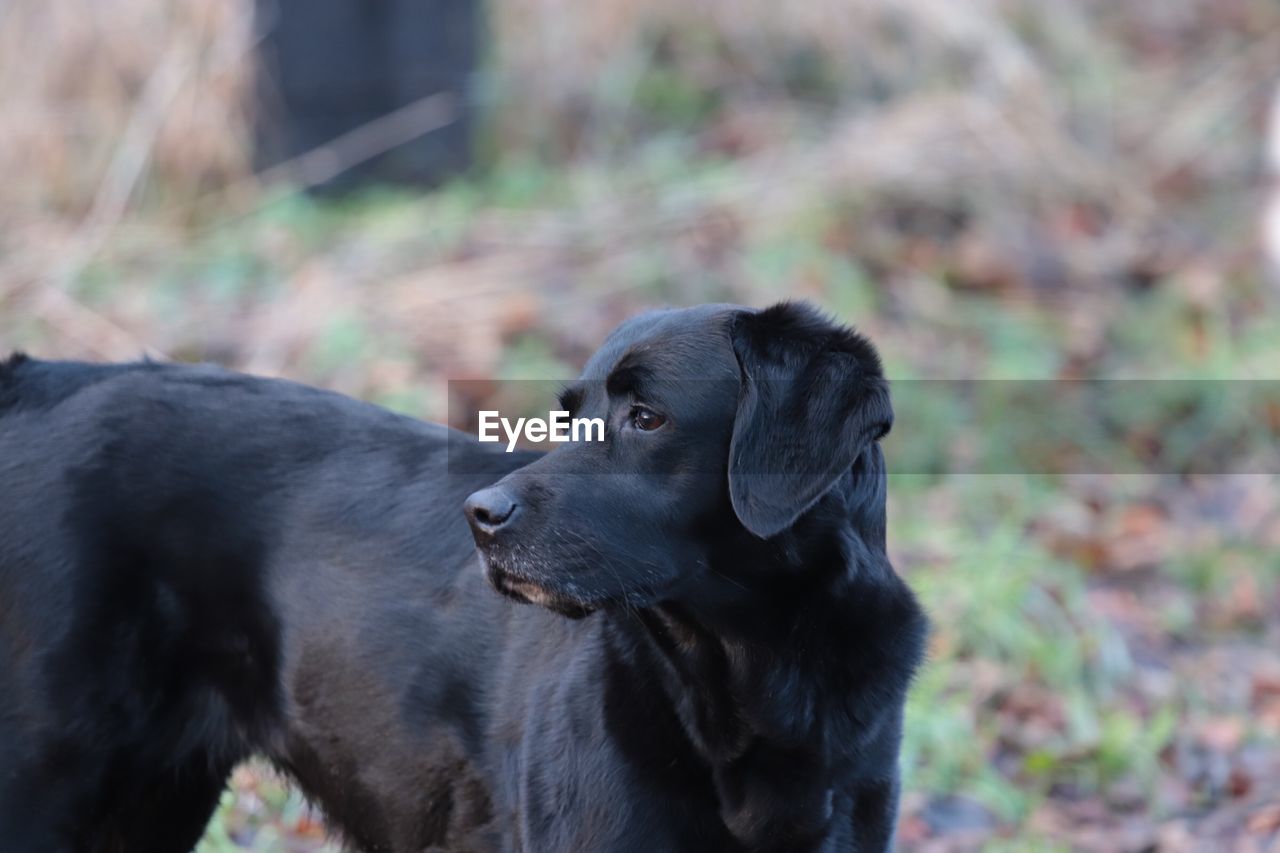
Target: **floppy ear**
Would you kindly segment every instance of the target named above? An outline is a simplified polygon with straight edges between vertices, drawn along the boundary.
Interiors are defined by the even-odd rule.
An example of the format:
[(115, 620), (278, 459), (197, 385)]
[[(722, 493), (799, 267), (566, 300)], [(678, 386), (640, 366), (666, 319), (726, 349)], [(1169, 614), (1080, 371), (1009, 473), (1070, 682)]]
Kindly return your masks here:
[(745, 312), (736, 319), (732, 341), (742, 374), (742, 387), (731, 441), (728, 471), (730, 496), (735, 513), (744, 526), (757, 537), (768, 538), (790, 527), (805, 512), (812, 507), (853, 464), (862, 451), (889, 431), (893, 418), (888, 389), (876, 351), (864, 337), (831, 321), (804, 303), (781, 303), (757, 313)]

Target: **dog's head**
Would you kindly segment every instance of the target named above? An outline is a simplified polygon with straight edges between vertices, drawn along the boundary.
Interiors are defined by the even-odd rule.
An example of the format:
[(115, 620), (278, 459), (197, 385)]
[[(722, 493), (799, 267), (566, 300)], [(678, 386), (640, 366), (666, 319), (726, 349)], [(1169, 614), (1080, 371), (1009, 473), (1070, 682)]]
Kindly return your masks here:
[(503, 593), (576, 617), (610, 605), (643, 607), (660, 600), (707, 569), (712, 549), (729, 539), (766, 540), (787, 531), (818, 502), (893, 423), (888, 391), (875, 350), (865, 339), (803, 304), (784, 303), (759, 311), (724, 304), (655, 312), (634, 318), (617, 328), (561, 396), (561, 407), (577, 418), (599, 418), (605, 423), (604, 440), (569, 443), (468, 498), (465, 510), (492, 584)]

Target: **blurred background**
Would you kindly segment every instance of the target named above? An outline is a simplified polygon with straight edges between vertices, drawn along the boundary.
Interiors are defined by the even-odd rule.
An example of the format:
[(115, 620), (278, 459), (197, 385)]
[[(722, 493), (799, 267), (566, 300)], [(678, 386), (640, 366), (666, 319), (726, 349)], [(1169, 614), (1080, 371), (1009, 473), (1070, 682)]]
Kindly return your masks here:
[[(810, 298), (872, 336), (893, 379), (1184, 379), (1178, 394), (1136, 397), (1117, 440), (1146, 460), (1128, 473), (949, 474), (945, 464), (895, 476), (890, 489), (891, 551), (935, 620), (930, 657), (909, 706), (901, 849), (1267, 850), (1280, 843), (1280, 480), (1270, 471), (1210, 476), (1161, 457), (1165, 432), (1210, 406), (1196, 391), (1235, 379), (1280, 380), (1280, 280), (1266, 245), (1280, 258), (1280, 202), (1270, 212), (1269, 113), (1280, 74), (1280, 5), (1271, 0), (649, 0), (261, 0), (6, 0), (0, 7), (0, 346), (64, 358), (206, 360), (337, 389), (422, 418), (447, 418), (447, 379), (569, 378), (614, 324), (647, 306)], [(264, 766), (241, 767), (201, 850), (334, 850), (315, 814)], [(889, 447), (928, 431), (943, 457), (968, 441), (946, 401), (900, 417)], [(1263, 410), (1265, 436), (1280, 430), (1280, 405)]]

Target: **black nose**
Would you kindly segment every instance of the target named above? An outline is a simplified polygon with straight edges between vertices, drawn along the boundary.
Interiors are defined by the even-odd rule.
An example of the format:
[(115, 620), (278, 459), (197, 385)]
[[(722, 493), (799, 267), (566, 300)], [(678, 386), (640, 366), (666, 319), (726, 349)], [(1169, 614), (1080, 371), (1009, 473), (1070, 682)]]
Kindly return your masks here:
[(497, 487), (490, 487), (474, 493), (464, 503), (464, 511), (471, 525), (475, 531), (491, 535), (495, 534), (515, 516), (518, 505), (504, 489)]

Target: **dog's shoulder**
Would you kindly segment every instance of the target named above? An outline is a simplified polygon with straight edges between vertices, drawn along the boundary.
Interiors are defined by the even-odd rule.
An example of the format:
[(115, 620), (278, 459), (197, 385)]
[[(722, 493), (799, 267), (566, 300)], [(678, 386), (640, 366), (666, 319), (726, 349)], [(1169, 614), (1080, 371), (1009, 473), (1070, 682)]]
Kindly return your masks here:
[(84, 406), (107, 407), (119, 414), (147, 410), (149, 402), (165, 401), (202, 409), (221, 406), (231, 394), (262, 401), (262, 405), (249, 407), (252, 411), (290, 402), (295, 408), (379, 410), (369, 404), (336, 393), (285, 380), (244, 374), (212, 364), (195, 364), (145, 359), (118, 363), (42, 360), (18, 352), (0, 363), (0, 416), (11, 411), (45, 411), (84, 397)]
[(17, 375), (22, 365), (30, 360), (24, 353), (14, 352), (7, 358), (0, 362), (0, 414), (13, 405), (16, 398)]
[(0, 382), (4, 381), (17, 370), (20, 365), (30, 360), (26, 354), (20, 351), (15, 351), (8, 357), (0, 362)]
[(49, 361), (33, 358), (22, 352), (15, 352), (0, 362), (0, 416), (18, 411), (45, 410), (64, 402), (87, 388), (127, 372), (158, 370), (162, 365), (149, 361), (109, 364), (99, 364), (75, 361)]

